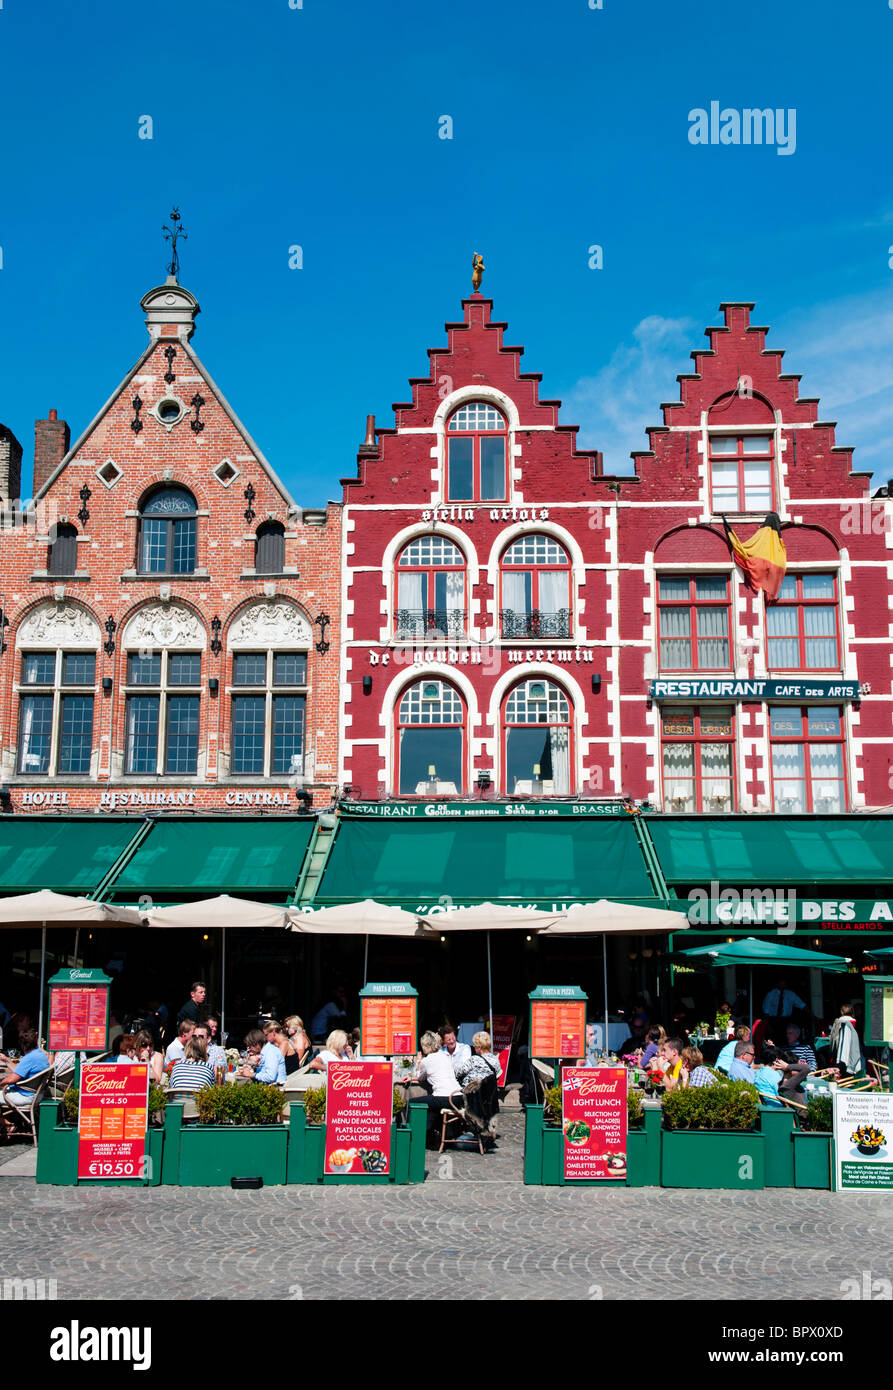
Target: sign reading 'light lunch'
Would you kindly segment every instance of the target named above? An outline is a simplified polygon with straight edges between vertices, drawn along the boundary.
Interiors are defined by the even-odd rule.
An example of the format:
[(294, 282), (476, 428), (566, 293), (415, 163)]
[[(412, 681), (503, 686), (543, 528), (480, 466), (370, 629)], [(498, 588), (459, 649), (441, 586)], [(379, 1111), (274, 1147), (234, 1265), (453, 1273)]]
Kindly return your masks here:
[(649, 684), (649, 697), (655, 700), (684, 699), (759, 700), (780, 698), (817, 701), (830, 700), (858, 700), (860, 696), (860, 683), (853, 680), (833, 680), (717, 679), (684, 678), (680, 679), (654, 679)]

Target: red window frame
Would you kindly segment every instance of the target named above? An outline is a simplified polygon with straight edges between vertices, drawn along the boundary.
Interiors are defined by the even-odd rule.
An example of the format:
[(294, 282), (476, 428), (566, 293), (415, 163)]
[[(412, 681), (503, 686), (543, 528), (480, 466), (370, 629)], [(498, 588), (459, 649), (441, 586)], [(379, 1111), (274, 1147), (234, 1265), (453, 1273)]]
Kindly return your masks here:
[[(553, 681), (546, 678), (526, 676), (521, 678), (510, 687), (503, 698), (500, 714), (501, 789), (503, 795), (512, 796), (519, 795), (508, 787), (508, 734), (511, 729), (524, 729), (535, 728), (545, 730), (551, 728), (566, 728), (568, 732), (568, 748), (569, 792), (555, 793), (555, 796), (576, 795), (574, 731), (574, 704), (568, 692), (558, 681)], [(519, 686), (531, 680), (540, 681), (546, 685), (553, 685), (564, 698), (568, 708), (568, 719), (566, 723), (561, 721), (537, 723), (509, 722), (506, 713), (509, 700)]]
[[(768, 616), (766, 626), (766, 653), (767, 669), (778, 671), (794, 670), (803, 671), (840, 670), (841, 654), (838, 574), (830, 570), (791, 573), (785, 577), (796, 580), (796, 597), (789, 599), (780, 597), (767, 603), (767, 614), (777, 608), (798, 608), (797, 638), (799, 662), (795, 667), (775, 665), (770, 660), (770, 642), (770, 638)], [(809, 606), (833, 607), (835, 611), (835, 628), (834, 637), (837, 660), (831, 666), (806, 666), (806, 653), (805, 611)], [(804, 597), (802, 582), (804, 578), (819, 576), (831, 576), (834, 587), (834, 599)]]
[[(393, 782), (395, 795), (405, 798), (424, 797), (426, 793), (400, 792), (401, 770), (401, 730), (405, 728), (412, 729), (426, 728), (431, 729), (460, 729), (462, 734), (461, 782), (457, 789), (457, 795), (465, 795), (468, 784), (469, 750), (470, 741), (468, 735), (469, 719), (467, 703), (460, 690), (449, 681), (439, 676), (427, 676), (411, 682), (400, 690), (394, 706), (394, 775)], [(462, 723), (421, 724), (400, 722), (400, 707), (407, 693), (416, 686), (436, 682), (450, 688), (459, 700), (462, 711)]]
[[(816, 781), (834, 781), (842, 783), (842, 809), (845, 813), (849, 806), (846, 748), (846, 728), (842, 706), (803, 706), (789, 707), (792, 714), (796, 709), (800, 716), (801, 733), (797, 734), (773, 734), (771, 730), (771, 708), (769, 718), (769, 765), (773, 811), (779, 810), (776, 803), (776, 780), (780, 783), (793, 780), (790, 776), (776, 778), (772, 753), (773, 746), (779, 744), (799, 744), (805, 747), (803, 779), (806, 803), (805, 813), (815, 813), (815, 800), (813, 786), (813, 779), (808, 752), (809, 746), (835, 744), (841, 748), (842, 778), (829, 779), (826, 775), (816, 777)], [(823, 736), (808, 733), (808, 712), (810, 708), (821, 708), (838, 715), (840, 734)]]
[[(563, 638), (554, 634), (543, 634), (558, 640), (567, 640), (572, 636), (574, 620), (572, 596), (572, 562), (567, 548), (560, 540), (545, 532), (532, 532), (513, 539), (502, 552), (499, 565), (499, 615), (505, 608), (503, 589), (504, 573), (531, 573), (531, 589), (530, 614), (540, 612), (539, 593), (539, 576), (541, 572), (552, 573), (559, 571), (565, 573), (567, 579), (566, 604), (568, 615), (568, 630)], [(564, 560), (552, 562), (521, 561), (517, 562), (507, 561), (506, 557), (517, 540), (536, 539), (541, 536), (558, 546), (564, 554)], [(521, 633), (516, 640), (527, 641), (537, 633)], [(501, 631), (502, 640), (513, 640), (511, 636)]]
[[(775, 426), (770, 424), (766, 429), (737, 435), (708, 431), (708, 461), (711, 507), (712, 512), (727, 512), (743, 515), (763, 513), (777, 508), (777, 494), (775, 460)], [(745, 463), (768, 462), (771, 499), (768, 505), (760, 504), (756, 507), (747, 507), (746, 500)], [(737, 462), (737, 493), (736, 504), (733, 508), (727, 505), (717, 508), (714, 496), (713, 462), (733, 462)], [(767, 434), (770, 442), (768, 453), (744, 452), (744, 441)], [(713, 441), (720, 438), (736, 440), (736, 453), (713, 454)]]
[(722, 705), (721, 709), (731, 709), (731, 732), (727, 734), (706, 734), (702, 732), (702, 725), (705, 720), (709, 723), (710, 706), (687, 706), (683, 708), (693, 714), (693, 733), (676, 735), (664, 733), (664, 706), (660, 711), (660, 738), (661, 754), (660, 758), (662, 799), (665, 809), (669, 806), (665, 788), (665, 776), (663, 751), (665, 746), (681, 744), (694, 746), (696, 751), (693, 759), (694, 771), (694, 790), (695, 814), (706, 813), (703, 802), (703, 776), (700, 755), (697, 751), (702, 743), (712, 744), (721, 743), (731, 746), (730, 773), (730, 801), (729, 812), (734, 812), (737, 806), (736, 706)]
[[(660, 580), (684, 579), (688, 576), (669, 574), (657, 574), (658, 635), (657, 640), (658, 667), (662, 671), (687, 670), (731, 670), (733, 645), (732, 636), (732, 617), (730, 583), (728, 574), (701, 574), (688, 578), (689, 593), (687, 598), (675, 600), (660, 598)], [(701, 666), (698, 657), (698, 643), (697, 612), (698, 608), (726, 608), (728, 660), (724, 666)], [(679, 640), (668, 637), (664, 639), (661, 622), (663, 609), (681, 608), (689, 608), (690, 633), (688, 640), (691, 646), (692, 661), (689, 666), (672, 666), (663, 664), (661, 654), (662, 640)], [(696, 598), (696, 586), (697, 580), (724, 580), (726, 591), (726, 600), (700, 599)]]
[[(399, 575), (416, 574), (426, 575), (427, 581), (427, 591), (429, 598), (435, 590), (435, 575), (461, 572), (463, 577), (463, 591), (461, 609), (466, 615), (462, 633), (444, 633), (433, 624), (426, 627), (426, 633), (418, 636), (430, 635), (459, 638), (467, 636), (467, 560), (460, 548), (451, 541), (461, 558), (458, 564), (438, 563), (401, 565), (401, 558), (408, 548), (422, 537), (414, 537), (402, 547), (396, 558), (394, 568), (393, 611), (393, 626), (395, 633), (398, 629), (397, 614), (400, 610), (399, 599)], [(436, 605), (429, 602), (426, 606), (426, 612), (437, 612)]]
[[(463, 503), (496, 503), (508, 501), (508, 472), (510, 464), (508, 453), (508, 425), (506, 420), (502, 429), (494, 430), (462, 430), (450, 431), (450, 421), (456, 413), (466, 405), (476, 404), (476, 402), (463, 402), (451, 415), (446, 424), (446, 500), (450, 502)], [(503, 459), (503, 491), (501, 497), (483, 498), (481, 494), (481, 438), (500, 438), (504, 440)], [(469, 438), (473, 440), (472, 497), (454, 497), (451, 490), (450, 447), (452, 440)], [(480, 403), (488, 406), (502, 416), (497, 407), (486, 401)]]

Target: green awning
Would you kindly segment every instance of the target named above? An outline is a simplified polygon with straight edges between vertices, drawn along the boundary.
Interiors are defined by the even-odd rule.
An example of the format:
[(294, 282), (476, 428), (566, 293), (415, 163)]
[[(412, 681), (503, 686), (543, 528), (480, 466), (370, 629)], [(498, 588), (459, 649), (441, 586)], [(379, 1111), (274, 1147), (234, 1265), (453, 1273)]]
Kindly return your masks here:
[(882, 884), (893, 879), (893, 818), (886, 816), (761, 816), (689, 817), (685, 818), (648, 816), (644, 820), (668, 884), (756, 884), (766, 886), (812, 884)]
[(144, 894), (157, 900), (239, 893), (253, 897), (284, 899), (295, 890), (315, 822), (315, 817), (287, 818), (261, 817), (245, 819), (228, 816), (216, 818), (158, 820), (118, 873), (108, 891), (114, 901), (131, 901)]
[(578, 818), (467, 820), (354, 820), (343, 816), (315, 899), (316, 905), (369, 898), (410, 907), (435, 905), (444, 894), (458, 905), (491, 901), (543, 906), (608, 898), (657, 906), (666, 906), (649, 874), (632, 818), (582, 816)]
[(64, 893), (88, 895), (96, 889), (111, 867), (138, 833), (142, 823), (134, 818), (102, 818), (92, 815), (81, 818), (47, 816), (27, 817), (17, 816), (0, 820), (0, 893), (15, 894), (47, 888)]

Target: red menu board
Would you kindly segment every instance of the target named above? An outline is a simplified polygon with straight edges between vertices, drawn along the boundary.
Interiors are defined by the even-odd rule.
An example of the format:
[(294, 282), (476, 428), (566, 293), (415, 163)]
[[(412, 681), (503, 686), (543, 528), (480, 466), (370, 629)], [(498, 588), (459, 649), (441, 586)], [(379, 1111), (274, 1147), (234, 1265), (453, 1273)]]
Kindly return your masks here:
[(390, 1144), (393, 1109), (393, 1068), (391, 1062), (330, 1062), (327, 1069), (326, 1096), (326, 1144), (323, 1169), (326, 1174), (388, 1174), (390, 1170)]
[(531, 1000), (531, 1055), (538, 1058), (579, 1057), (585, 1054), (585, 1022), (586, 1000), (540, 1000)]
[(624, 1180), (627, 1175), (627, 1075), (624, 1067), (563, 1067), (561, 1073), (565, 1179), (603, 1179)]
[(145, 1063), (85, 1063), (81, 1071), (79, 1101), (78, 1179), (145, 1178), (145, 1156), (148, 1101), (149, 1069)]
[(48, 1046), (50, 1050), (105, 1050), (107, 1041), (109, 989), (106, 985), (71, 986), (67, 985), (50, 985)]
[(386, 1055), (407, 1054), (415, 1051), (417, 1031), (417, 999), (412, 996), (361, 997), (361, 1040), (364, 1053)]
[(492, 1048), (500, 1063), (499, 1087), (505, 1087), (514, 1030), (515, 1020), (514, 1016), (506, 1016), (494, 1015), (492, 1022)]

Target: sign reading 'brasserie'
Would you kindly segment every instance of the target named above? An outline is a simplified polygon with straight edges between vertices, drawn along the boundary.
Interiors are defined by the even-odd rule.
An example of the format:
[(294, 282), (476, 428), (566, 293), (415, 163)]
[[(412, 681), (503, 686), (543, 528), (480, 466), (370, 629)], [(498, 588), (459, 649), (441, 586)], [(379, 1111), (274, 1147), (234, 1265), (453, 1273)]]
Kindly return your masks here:
[(684, 678), (680, 679), (654, 679), (649, 684), (649, 697), (655, 700), (684, 699), (760, 700), (767, 699), (789, 699), (818, 701), (831, 700), (857, 700), (861, 697), (859, 681), (806, 679), (790, 680), (752, 679), (710, 679)]

